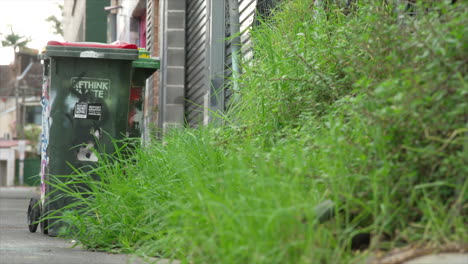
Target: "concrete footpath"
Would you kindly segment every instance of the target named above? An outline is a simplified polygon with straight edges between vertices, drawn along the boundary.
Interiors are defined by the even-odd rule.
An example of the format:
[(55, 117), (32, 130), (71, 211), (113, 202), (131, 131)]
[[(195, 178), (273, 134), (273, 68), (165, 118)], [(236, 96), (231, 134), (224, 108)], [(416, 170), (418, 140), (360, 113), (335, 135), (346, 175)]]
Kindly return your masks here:
[[(38, 194), (36, 188), (22, 187), (0, 187), (0, 264), (27, 264), (34, 263), (61, 264), (65, 263), (70, 264), (81, 264), (85, 263), (92, 264), (150, 263), (165, 264), (172, 263), (167, 260), (161, 259), (153, 259), (148, 263), (136, 257), (122, 254), (113, 254), (101, 252), (93, 252), (87, 251), (79, 247), (71, 248), (74, 245), (70, 239), (66, 239), (51, 237), (42, 234), (39, 230), (35, 233), (30, 233), (27, 227), (26, 218), (29, 199)], [(405, 252), (400, 253), (376, 260), (368, 261), (369, 264), (468, 264), (468, 255), (463, 253), (445, 253), (411, 258), (405, 257)], [(173, 264), (179, 264), (180, 262), (174, 260)]]
[(36, 263), (61, 264), (65, 263), (70, 264), (79, 264), (86, 263), (93, 264), (110, 263), (108, 264), (133, 263), (151, 263), (166, 264), (171, 262), (164, 260), (153, 259), (151, 262), (146, 262), (133, 256), (122, 254), (113, 254), (101, 252), (91, 252), (79, 247), (71, 248), (73, 245), (72, 241), (60, 238), (50, 237), (41, 233), (39, 227), (37, 233), (30, 233), (27, 226), (27, 211), (29, 200), (32, 196), (37, 195), (37, 189), (28, 187), (0, 187), (0, 264), (25, 264)]
[(467, 254), (455, 253), (440, 253), (442, 254), (429, 255), (417, 258), (409, 261), (404, 264), (468, 264), (468, 256)]
[(424, 255), (415, 257), (408, 255), (404, 252), (401, 253), (391, 254), (387, 256), (379, 258), (372, 257), (365, 262), (367, 264), (468, 264), (468, 254), (452, 252), (453, 253), (440, 253)]

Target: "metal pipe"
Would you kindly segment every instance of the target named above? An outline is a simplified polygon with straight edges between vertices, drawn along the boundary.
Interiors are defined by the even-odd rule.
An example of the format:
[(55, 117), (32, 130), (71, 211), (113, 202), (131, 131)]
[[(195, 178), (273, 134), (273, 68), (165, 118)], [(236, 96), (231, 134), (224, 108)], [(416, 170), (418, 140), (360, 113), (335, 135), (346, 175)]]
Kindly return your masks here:
[(238, 0), (229, 0), (230, 33), (231, 39), (231, 54), (232, 66), (233, 85), (232, 87), (234, 92), (239, 90), (238, 84), (238, 80), (240, 73), (240, 35), (239, 4)]
[(19, 103), (19, 82), (17, 79), (15, 82), (15, 114), (16, 118), (15, 123), (15, 137), (18, 138), (20, 133), (19, 132), (19, 127), (20, 113), (19, 108), (20, 110)]
[(31, 61), (22, 73), (22, 74), (15, 79), (18, 81), (22, 80), (29, 71), (33, 65), (33, 62)]

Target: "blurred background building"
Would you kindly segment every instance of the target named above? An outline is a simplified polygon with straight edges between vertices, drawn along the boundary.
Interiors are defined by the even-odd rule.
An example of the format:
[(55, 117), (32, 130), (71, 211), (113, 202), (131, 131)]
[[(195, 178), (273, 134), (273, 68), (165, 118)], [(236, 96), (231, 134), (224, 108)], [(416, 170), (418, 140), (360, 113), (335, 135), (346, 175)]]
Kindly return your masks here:
[[(36, 174), (39, 167), (39, 160), (37, 156), (37, 147), (39, 140), (41, 117), (42, 112), (40, 102), (42, 86), (42, 66), (37, 58), (37, 50), (25, 48), (19, 48), (15, 55), (15, 59), (13, 65), (0, 65), (0, 125), (0, 167), (0, 186), (10, 186), (15, 184), (15, 179), (21, 178), (21, 183), (24, 183), (25, 175), (27, 180), (31, 176)], [(24, 174), (23, 165), (21, 170), (23, 174), (19, 178), (20, 156), (22, 162), (31, 163), (31, 166), (26, 166), (26, 174)]]

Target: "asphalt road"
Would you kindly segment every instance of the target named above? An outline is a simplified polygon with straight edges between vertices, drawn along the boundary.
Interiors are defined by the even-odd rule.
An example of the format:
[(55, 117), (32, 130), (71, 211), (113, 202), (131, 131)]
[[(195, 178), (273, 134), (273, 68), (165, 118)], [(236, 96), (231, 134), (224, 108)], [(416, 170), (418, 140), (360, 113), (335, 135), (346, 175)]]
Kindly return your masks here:
[[(148, 263), (133, 256), (121, 254), (112, 254), (101, 252), (90, 252), (78, 247), (72, 248), (74, 242), (62, 238), (50, 237), (41, 233), (39, 227), (37, 233), (30, 233), (27, 227), (26, 219), (26, 215), (30, 197), (34, 196), (37, 191), (33, 188), (8, 188), (0, 187), (0, 264), (39, 264), (43, 263), (52, 264), (58, 264), (107, 263), (117, 264), (124, 263)], [(165, 260), (161, 260), (153, 259), (151, 263), (166, 264), (171, 262)]]

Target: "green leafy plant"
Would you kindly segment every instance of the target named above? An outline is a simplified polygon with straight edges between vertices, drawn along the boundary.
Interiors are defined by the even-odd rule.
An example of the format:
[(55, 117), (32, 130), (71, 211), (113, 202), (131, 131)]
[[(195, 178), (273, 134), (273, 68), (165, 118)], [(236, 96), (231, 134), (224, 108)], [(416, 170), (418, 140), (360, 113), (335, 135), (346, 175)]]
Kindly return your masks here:
[(31, 43), (31, 38), (28, 38), (15, 33), (13, 30), (12, 26), (10, 24), (10, 33), (5, 35), (4, 35), (3, 39), (1, 43), (3, 47), (12, 47), (14, 51), (17, 51), (17, 48), (25, 48), (30, 41)]

